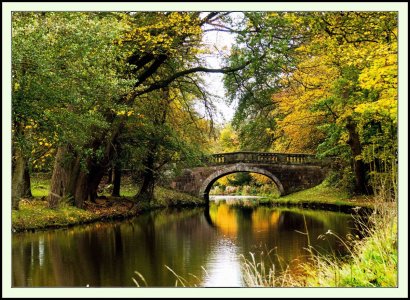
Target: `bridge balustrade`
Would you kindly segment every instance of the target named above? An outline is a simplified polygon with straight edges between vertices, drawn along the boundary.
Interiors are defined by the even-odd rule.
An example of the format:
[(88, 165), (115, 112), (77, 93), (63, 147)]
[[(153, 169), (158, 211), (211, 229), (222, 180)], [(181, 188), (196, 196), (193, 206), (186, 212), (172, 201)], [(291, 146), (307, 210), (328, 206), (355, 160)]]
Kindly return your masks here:
[(209, 157), (207, 163), (214, 165), (228, 164), (241, 162), (246, 163), (266, 163), (270, 164), (274, 163), (289, 164), (312, 164), (323, 163), (323, 160), (318, 160), (315, 155), (305, 154), (287, 154), (281, 153), (259, 152), (247, 152), (243, 151), (239, 152), (224, 153), (214, 154)]

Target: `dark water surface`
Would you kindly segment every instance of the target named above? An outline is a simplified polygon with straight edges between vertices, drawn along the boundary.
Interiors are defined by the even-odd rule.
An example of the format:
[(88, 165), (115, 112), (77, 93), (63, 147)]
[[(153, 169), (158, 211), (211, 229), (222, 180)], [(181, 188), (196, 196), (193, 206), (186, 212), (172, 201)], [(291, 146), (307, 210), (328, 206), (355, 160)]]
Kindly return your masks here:
[[(244, 286), (241, 273), (241, 254), (250, 259), (250, 252), (255, 253), (258, 261), (260, 253), (274, 249), (271, 253), (271, 257), (277, 271), (289, 264), (294, 266), (307, 259), (308, 238), (315, 249), (323, 252), (330, 251), (343, 253), (343, 248), (335, 237), (328, 234), (325, 239), (317, 239), (329, 230), (344, 238), (355, 229), (353, 218), (347, 214), (324, 211), (316, 211), (298, 208), (278, 208), (255, 205), (256, 199), (219, 199), (211, 203), (208, 211), (203, 208), (176, 210), (161, 210), (148, 213), (135, 218), (119, 222), (99, 223), (65, 229), (51, 230), (32, 233), (14, 233), (12, 239), (12, 278), (14, 287), (86, 287), (131, 287), (136, 286), (132, 278), (136, 279), (141, 286), (146, 285), (135, 272), (142, 274), (148, 285), (153, 287), (166, 286), (174, 286), (178, 277), (165, 267), (167, 266), (186, 281), (185, 285), (224, 287)], [(302, 234), (307, 226), (309, 236)]]

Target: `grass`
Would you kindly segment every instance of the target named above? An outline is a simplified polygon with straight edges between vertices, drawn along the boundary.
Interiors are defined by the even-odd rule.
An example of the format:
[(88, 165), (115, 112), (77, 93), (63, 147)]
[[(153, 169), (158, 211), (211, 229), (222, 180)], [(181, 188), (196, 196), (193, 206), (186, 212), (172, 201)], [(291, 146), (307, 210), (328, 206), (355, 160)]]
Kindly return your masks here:
[(315, 208), (315, 207), (324, 208), (331, 206), (338, 207), (343, 207), (343, 206), (352, 208), (357, 206), (364, 207), (372, 207), (374, 203), (374, 198), (369, 196), (358, 196), (352, 197), (345, 191), (332, 187), (328, 183), (324, 182), (319, 185), (308, 189), (283, 196), (279, 198), (275, 197), (265, 197), (260, 201), (263, 203), (270, 203), (280, 205), (294, 205), (305, 206)]
[(398, 262), (397, 239), (397, 211), (391, 209), (390, 205), (379, 204), (377, 208), (379, 213), (371, 215), (371, 226), (362, 225), (367, 236), (361, 240), (354, 240), (350, 243), (345, 244), (349, 247), (350, 253), (348, 259), (340, 260), (319, 255), (314, 257), (310, 265), (306, 266), (306, 272), (309, 276), (306, 282), (306, 286), (356, 287), (397, 287), (397, 270)]
[[(391, 208), (389, 204), (380, 202), (376, 206), (378, 213), (370, 216), (370, 224), (360, 223), (366, 237), (360, 240), (356, 238), (349, 240), (343, 240), (330, 231), (326, 232), (321, 238), (325, 238), (330, 235), (336, 236), (345, 246), (348, 250), (348, 255), (342, 258), (320, 254), (312, 248), (307, 249), (310, 254), (310, 262), (298, 266), (298, 272), (285, 272), (276, 274), (274, 265), (268, 267), (262, 262), (257, 262), (252, 253), (250, 258), (242, 257), (242, 268), (246, 285), (250, 287), (262, 286), (267, 287), (397, 287), (397, 270), (398, 262), (397, 239), (397, 211)], [(309, 238), (307, 227), (307, 238)]]
[(50, 179), (43, 176), (37, 176), (32, 178), (31, 179), (31, 188), (32, 196), (35, 198), (47, 197), (50, 183)]
[[(203, 200), (199, 198), (183, 193), (169, 189), (160, 186), (156, 186), (154, 190), (154, 196), (149, 206), (154, 208), (159, 207), (182, 206), (195, 206), (203, 204)], [(136, 185), (131, 182), (130, 178), (124, 177), (121, 187), (120, 193), (121, 197), (130, 199), (134, 197), (137, 193), (139, 189)], [(110, 198), (110, 193), (106, 191), (100, 194)]]
[(157, 187), (154, 191), (154, 205), (161, 207), (180, 206), (198, 206), (204, 204), (204, 200), (190, 195), (161, 187)]
[(89, 222), (98, 219), (98, 215), (85, 210), (69, 206), (63, 206), (56, 210), (48, 208), (46, 201), (29, 201), (25, 199), (20, 202), (20, 209), (17, 211), (12, 210), (12, 227), (14, 231), (19, 231), (37, 229), (42, 229), (54, 227), (62, 227)]
[(133, 199), (129, 199), (135, 195), (138, 189), (134, 186), (130, 184), (125, 184), (121, 189), (121, 193), (122, 197), (107, 197), (107, 199), (97, 199), (96, 203), (86, 202), (85, 210), (61, 203), (57, 209), (52, 209), (48, 208), (45, 198), (48, 194), (50, 179), (43, 175), (31, 177), (32, 199), (21, 199), (20, 204), (20, 208), (18, 211), (12, 210), (12, 228), (14, 232), (21, 231), (63, 227), (88, 223), (101, 220), (107, 220), (124, 218), (134, 216), (146, 210), (157, 208), (161, 208), (179, 206), (198, 206), (203, 204), (203, 200), (186, 194), (181, 193), (161, 187), (156, 187), (154, 193), (154, 199), (149, 203), (138, 203)]

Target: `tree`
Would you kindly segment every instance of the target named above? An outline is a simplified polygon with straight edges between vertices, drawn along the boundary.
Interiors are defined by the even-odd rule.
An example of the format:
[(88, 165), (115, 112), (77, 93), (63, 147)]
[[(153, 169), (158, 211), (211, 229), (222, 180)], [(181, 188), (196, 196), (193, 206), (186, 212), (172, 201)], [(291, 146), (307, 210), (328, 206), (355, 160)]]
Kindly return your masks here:
[[(369, 178), (371, 165), (381, 165), (377, 162), (382, 155), (394, 157), (397, 144), (396, 132), (397, 92), (397, 14), (389, 12), (300, 12), (302, 13), (258, 14), (256, 19), (249, 14), (248, 31), (256, 33), (237, 39), (241, 46), (234, 48), (242, 55), (252, 56), (263, 48), (257, 33), (265, 31), (263, 42), (267, 45), (275, 45), (272, 55), (268, 48), (265, 57), (266, 61), (251, 67), (242, 72), (242, 77), (226, 76), (228, 87), (237, 82), (230, 91), (231, 96), (240, 99), (235, 121), (237, 128), (246, 128), (253, 122), (263, 125), (257, 118), (265, 108), (265, 115), (272, 120), (273, 129), (267, 130), (272, 136), (271, 145), (274, 150), (317, 152), (319, 156), (339, 155), (347, 163), (351, 161), (355, 180), (354, 189), (355, 193), (372, 193)], [(276, 34), (277, 28), (282, 29), (284, 33)]]
[[(276, 126), (274, 117), (271, 113), (276, 107), (276, 103), (271, 100), (271, 95), (279, 91), (283, 84), (283, 75), (294, 70), (293, 52), (303, 40), (303, 36), (299, 32), (300, 25), (295, 23), (293, 15), (285, 12), (245, 12), (239, 25), (241, 30), (237, 32), (236, 44), (232, 48), (232, 53), (229, 59), (233, 63), (240, 63), (244, 61), (251, 61), (250, 65), (234, 74), (226, 74), (224, 81), (231, 102), (235, 100), (239, 103), (233, 120), (233, 125), (240, 137), (242, 147), (250, 150), (261, 149), (269, 150), (276, 138), (273, 133)], [(258, 140), (253, 139), (254, 133), (258, 132)], [(252, 58), (260, 57), (256, 60)]]
[[(96, 13), (14, 13), (13, 18), (13, 72), (15, 92), (12, 96), (13, 106), (13, 122), (15, 130), (14, 142), (21, 146), (30, 142), (26, 133), (22, 134), (24, 127), (31, 126), (30, 122), (34, 121), (39, 131), (58, 141), (55, 166), (59, 171), (53, 177), (51, 187), (52, 192), (49, 201), (51, 207), (55, 207), (63, 195), (74, 195), (73, 188), (77, 186), (70, 171), (65, 162), (69, 156), (80, 152), (86, 156), (91, 137), (106, 130), (107, 124), (102, 112), (113, 106), (110, 100), (125, 92), (126, 84), (118, 75), (120, 68), (117, 47), (112, 42), (121, 30), (121, 26), (112, 27), (116, 18)], [(84, 163), (84, 156), (72, 165), (71, 171), (79, 173)], [(25, 151), (24, 160), (28, 157), (28, 151)], [(20, 176), (12, 176), (16, 181)]]
[[(123, 112), (131, 113), (134, 109), (143, 110), (146, 103), (153, 101), (153, 105), (159, 107), (163, 100), (158, 94), (170, 89), (178, 89), (183, 97), (190, 95), (201, 101), (207, 100), (207, 95), (202, 90), (201, 84), (195, 74), (202, 72), (230, 73), (239, 71), (249, 65), (250, 61), (231, 63), (219, 69), (207, 68), (200, 55), (203, 25), (224, 22), (227, 13), (175, 12), (150, 12), (122, 13), (107, 12), (95, 13), (50, 12), (14, 13), (13, 18), (13, 157), (13, 198), (17, 204), (21, 194), (23, 167), (28, 159), (34, 162), (35, 158), (30, 154), (31, 144), (44, 138), (52, 147), (55, 158), (48, 206), (55, 208), (62, 199), (67, 199), (79, 207), (83, 207), (86, 200), (96, 200), (98, 183), (113, 162), (119, 137), (127, 126), (128, 118)], [(163, 143), (166, 125), (159, 116), (153, 116), (152, 122), (146, 123), (165, 130), (155, 130), (152, 139)], [(31, 125), (32, 120), (39, 129), (28, 136), (25, 127)], [(144, 153), (147, 169), (151, 163), (148, 154), (149, 146)], [(192, 106), (188, 105), (188, 114), (192, 114)], [(202, 122), (201, 127), (208, 127), (208, 122)], [(201, 122), (194, 117), (196, 126)], [(185, 101), (179, 102), (184, 105), (189, 102)]]
[(240, 150), (240, 148), (239, 139), (237, 134), (230, 123), (228, 123), (220, 130), (218, 138), (214, 144), (213, 147), (213, 153), (234, 152)]
[[(121, 97), (111, 99), (116, 106), (116, 111), (113, 115), (109, 110), (103, 113), (105, 122), (111, 124), (108, 131), (100, 137), (95, 137), (88, 145), (90, 155), (86, 160), (84, 172), (78, 172), (79, 153), (75, 153), (70, 160), (71, 167), (65, 169), (60, 162), (53, 172), (59, 181), (52, 185), (51, 194), (63, 195), (70, 190), (61, 178), (65, 170), (75, 170), (66, 178), (76, 178), (74, 196), (77, 206), (82, 207), (85, 200), (95, 200), (98, 184), (110, 163), (114, 151), (113, 146), (125, 124), (124, 117), (117, 113), (138, 106), (146, 99), (154, 100), (161, 99), (154, 94), (159, 91), (166, 89), (173, 84), (179, 84), (183, 81), (192, 81), (191, 76), (198, 72), (233, 72), (244, 67), (247, 63), (219, 69), (211, 69), (201, 66), (196, 51), (200, 41), (201, 26), (208, 21), (218, 17), (219, 13), (210, 13), (199, 19), (199, 13), (160, 13), (119, 13), (114, 15), (126, 31), (115, 40), (116, 44), (122, 47), (121, 53), (126, 56), (126, 70), (122, 76), (134, 82), (132, 91), (123, 93)], [(149, 181), (148, 189), (152, 191), (151, 187), (152, 177), (149, 173), (153, 162), (149, 155), (144, 158), (147, 174), (143, 175)], [(195, 80), (192, 84), (196, 85)]]
[[(333, 120), (333, 124), (329, 122), (326, 128), (328, 137), (319, 148), (323, 154), (334, 148), (335, 143), (348, 146), (349, 152), (344, 155), (352, 158), (355, 177), (355, 183), (354, 192), (359, 193), (372, 193), (372, 187), (370, 181), (370, 168), (378, 159), (380, 149), (394, 157), (397, 144), (397, 135), (394, 123), (396, 118), (395, 113), (397, 109), (397, 14), (388, 12), (361, 13), (349, 13), (330, 13), (324, 16), (318, 16), (318, 41), (312, 41), (311, 49), (316, 48), (316, 52), (326, 53), (327, 63), (337, 70), (338, 77), (331, 81), (329, 96), (318, 99), (315, 109), (327, 113)], [(376, 70), (386, 79), (382, 81), (376, 79), (388, 93), (381, 93), (380, 87), (368, 78), (369, 73)], [(389, 145), (387, 150), (382, 144)], [(339, 146), (340, 150), (347, 148)], [(375, 111), (380, 108), (380, 113)]]

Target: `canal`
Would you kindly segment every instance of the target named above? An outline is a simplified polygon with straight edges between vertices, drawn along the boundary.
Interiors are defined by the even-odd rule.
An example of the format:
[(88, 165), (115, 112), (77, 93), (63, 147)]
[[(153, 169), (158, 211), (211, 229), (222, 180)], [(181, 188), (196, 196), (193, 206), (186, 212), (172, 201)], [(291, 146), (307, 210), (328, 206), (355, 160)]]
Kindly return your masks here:
[(242, 256), (250, 260), (252, 252), (257, 260), (263, 259), (268, 266), (274, 265), (277, 274), (288, 267), (296, 272), (297, 266), (308, 260), (310, 247), (320, 252), (341, 256), (345, 254), (346, 250), (340, 240), (333, 235), (325, 234), (330, 231), (345, 240), (348, 234), (355, 234), (355, 223), (352, 215), (335, 212), (313, 210), (298, 208), (283, 208), (258, 205), (258, 198), (214, 197), (207, 208), (156, 210), (131, 219), (115, 222), (103, 222), (62, 229), (23, 233), (14, 233), (12, 239), (12, 279), (14, 287), (128, 287), (137, 286), (135, 280), (140, 286), (159, 287), (181, 285), (204, 287), (240, 287), (245, 285), (241, 270)]

